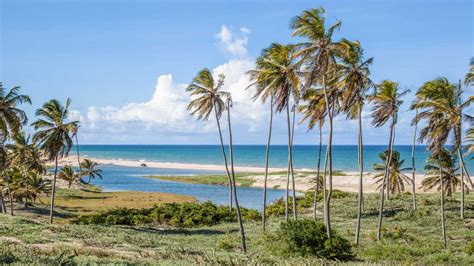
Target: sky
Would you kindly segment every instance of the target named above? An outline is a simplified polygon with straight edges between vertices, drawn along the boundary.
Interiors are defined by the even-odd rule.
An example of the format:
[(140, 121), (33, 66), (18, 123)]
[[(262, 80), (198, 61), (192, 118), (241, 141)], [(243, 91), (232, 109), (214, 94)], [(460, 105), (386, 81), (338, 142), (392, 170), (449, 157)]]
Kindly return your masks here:
[[(264, 48), (274, 42), (295, 43), (302, 40), (290, 36), (289, 20), (306, 9), (322, 6), (326, 10), (328, 24), (341, 19), (342, 27), (335, 37), (361, 41), (367, 57), (375, 57), (371, 70), (374, 82), (389, 79), (399, 82), (401, 90), (411, 89), (401, 108), (397, 127), (396, 144), (411, 144), (413, 128), (409, 125), (414, 113), (407, 110), (416, 89), (426, 81), (443, 76), (456, 83), (467, 72), (473, 52), (473, 1), (444, 0), (405, 0), (271, 1), (174, 1), (66, 0), (62, 1), (48, 0), (0, 0), (0, 79), (5, 87), (21, 86), (22, 93), (29, 95), (33, 102), (31, 106), (24, 106), (31, 122), (35, 119), (34, 112), (45, 102), (53, 98), (65, 102), (68, 97), (72, 99), (70, 119), (81, 121), (80, 141), (85, 144), (218, 144), (218, 138), (215, 120), (196, 121), (185, 108), (190, 98), (185, 88), (199, 70), (209, 67), (215, 75), (222, 74), (226, 76), (225, 90), (232, 92), (234, 103), (232, 112), (234, 144), (266, 144), (270, 105), (251, 100), (252, 92), (246, 72), (254, 67), (254, 62)], [(340, 116), (335, 119), (334, 144), (357, 144), (357, 124)], [(364, 144), (388, 144), (388, 127), (374, 129), (370, 124), (370, 105), (363, 112)], [(275, 114), (273, 144), (285, 144), (287, 140), (285, 114)], [(314, 144), (317, 139), (317, 132), (307, 130), (307, 124), (297, 123), (294, 144)], [(465, 88), (466, 95), (473, 95), (473, 88)], [(326, 127), (323, 132), (326, 140), (328, 131)], [(26, 131), (31, 133), (32, 129), (27, 126)]]

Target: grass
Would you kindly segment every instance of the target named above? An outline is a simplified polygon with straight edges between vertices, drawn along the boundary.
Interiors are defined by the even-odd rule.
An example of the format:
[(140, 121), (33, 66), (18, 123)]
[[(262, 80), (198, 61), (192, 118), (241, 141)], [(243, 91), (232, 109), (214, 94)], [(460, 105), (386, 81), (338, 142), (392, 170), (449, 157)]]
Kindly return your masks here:
[[(224, 175), (207, 175), (185, 176), (148, 176), (146, 177), (154, 178), (167, 181), (171, 181), (189, 183), (197, 184), (220, 185), (228, 185), (228, 177), (225, 173)], [(259, 175), (254, 173), (236, 173), (235, 176), (237, 185), (243, 187), (250, 187), (255, 181), (248, 177), (254, 175)]]
[[(216, 226), (186, 229), (88, 225), (62, 224), (48, 224), (44, 220), (27, 218), (16, 216), (0, 215), (0, 263), (67, 264), (65, 263), (92, 264), (97, 263), (186, 265), (195, 264), (286, 264), (290, 265), (313, 264), (322, 264), (318, 258), (280, 258), (269, 252), (273, 244), (265, 241), (267, 236), (261, 232), (260, 222), (245, 223), (245, 229), (248, 240), (248, 255), (244, 255), (239, 252), (239, 237), (237, 224), (220, 224)], [(383, 240), (376, 242), (378, 196), (374, 194), (365, 195), (365, 210), (362, 220), (361, 243), (359, 247), (354, 246), (353, 250), (356, 255), (355, 263), (371, 264), (375, 263), (394, 264), (457, 264), (474, 265), (474, 194), (466, 195), (466, 218), (463, 222), (459, 217), (459, 194), (446, 200), (446, 209), (448, 248), (443, 250), (439, 223), (439, 194), (418, 194), (419, 209), (415, 212), (411, 208), (411, 196), (407, 194), (395, 197), (388, 201), (383, 226)], [(332, 200), (332, 222), (334, 229), (347, 239), (353, 242), (356, 214), (357, 194)], [(268, 234), (274, 232), (282, 220), (278, 218), (270, 219), (267, 229)], [(303, 215), (311, 216), (311, 210), (303, 210)], [(141, 206), (141, 201), (134, 201), (135, 207)], [(67, 192), (62, 191), (63, 197), (67, 197)]]
[[(221, 174), (217, 175), (206, 175), (184, 176), (146, 176), (152, 178), (168, 181), (180, 182), (196, 184), (221, 185), (228, 185), (228, 176), (225, 174)], [(237, 186), (246, 187), (252, 186), (256, 182), (250, 177), (255, 176), (263, 176), (263, 173), (253, 173), (235, 173), (236, 182)], [(295, 171), (295, 174), (304, 175), (313, 175), (317, 172), (310, 171)], [(347, 176), (343, 171), (336, 170), (332, 172), (334, 176)], [(278, 172), (272, 172), (268, 175), (285, 175), (288, 173), (284, 171), (280, 171)]]

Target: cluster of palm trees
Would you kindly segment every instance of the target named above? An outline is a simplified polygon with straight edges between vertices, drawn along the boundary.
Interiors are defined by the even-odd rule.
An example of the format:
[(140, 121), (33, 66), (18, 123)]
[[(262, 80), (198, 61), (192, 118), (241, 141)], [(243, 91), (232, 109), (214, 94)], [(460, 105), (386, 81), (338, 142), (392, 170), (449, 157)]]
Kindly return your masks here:
[[(70, 102), (69, 98), (64, 106), (57, 100), (49, 101), (36, 111), (37, 120), (31, 124), (36, 131), (31, 139), (23, 130), (28, 121), (26, 113), (18, 107), (22, 104), (31, 104), (31, 99), (26, 95), (20, 94), (20, 87), (15, 87), (9, 90), (0, 83), (0, 190), (1, 212), (7, 212), (4, 196), (7, 195), (10, 205), (10, 214), (13, 215), (14, 200), (23, 203), (26, 208), (30, 202), (34, 204), (38, 196), (42, 194), (51, 195), (49, 222), (53, 222), (55, 191), (56, 193), (56, 181), (57, 177), (64, 179), (71, 185), (83, 177), (88, 177), (89, 181), (96, 177), (102, 178), (101, 170), (97, 168), (97, 164), (87, 159), (79, 163), (81, 171), (75, 172), (70, 165), (63, 166), (58, 175), (58, 160), (68, 155), (73, 143), (73, 138), (77, 136), (79, 121), (68, 121)], [(52, 181), (44, 177), (48, 174), (46, 163), (50, 161), (54, 161), (54, 175)]]
[[(287, 44), (274, 43), (262, 51), (262, 55), (256, 59), (256, 68), (248, 72), (252, 82), (249, 88), (256, 89), (254, 100), (260, 99), (264, 103), (270, 101), (270, 117), (265, 162), (265, 171), (263, 197), (262, 227), (265, 231), (266, 217), (266, 188), (272, 130), (273, 114), (285, 112), (288, 131), (288, 170), (286, 191), (285, 218), (289, 219), (289, 201), (292, 197), (292, 218), (297, 219), (297, 210), (292, 150), (294, 135), (295, 113), (300, 111), (303, 121), (307, 121), (309, 130), (317, 126), (319, 137), (314, 209), (314, 218), (316, 219), (317, 195), (321, 190), (323, 194), (323, 215), (328, 237), (331, 237), (331, 196), (333, 189), (333, 160), (332, 153), (334, 117), (338, 115), (344, 115), (349, 119), (358, 119), (358, 147), (359, 187), (355, 244), (359, 243), (364, 194), (363, 189), (363, 172), (362, 111), (365, 105), (370, 103), (372, 107), (372, 126), (379, 127), (389, 124), (390, 130), (387, 150), (379, 156), (384, 163), (375, 165), (374, 169), (381, 172), (376, 175), (376, 181), (379, 185), (380, 199), (378, 222), (378, 240), (381, 236), (385, 200), (390, 198), (390, 194), (398, 193), (405, 190), (405, 184), (411, 185), (413, 197), (413, 207), (416, 211), (415, 162), (414, 148), (416, 143), (426, 143), (432, 155), (426, 166), (428, 177), (423, 184), (425, 190), (438, 185), (443, 198), (446, 189), (450, 196), (457, 186), (461, 188), (461, 217), (464, 218), (464, 205), (465, 175), (470, 182), (462, 156), (462, 131), (461, 126), (463, 119), (473, 119), (462, 112), (474, 100), (472, 96), (466, 101), (462, 101), (461, 84), (453, 85), (446, 79), (442, 78), (427, 82), (416, 92), (416, 99), (410, 108), (417, 112), (413, 120), (414, 132), (411, 167), (404, 167), (399, 153), (394, 150), (395, 134), (399, 109), (408, 90), (402, 90), (397, 82), (385, 80), (376, 85), (370, 78), (370, 68), (374, 58), (365, 58), (363, 48), (359, 42), (345, 39), (335, 40), (333, 34), (341, 28), (340, 20), (329, 26), (326, 21), (326, 13), (323, 8), (307, 9), (291, 20), (292, 35), (298, 37), (303, 42), (295, 44)], [(230, 114), (231, 105), (225, 103), (231, 99), (230, 93), (222, 91), (224, 77), (220, 76), (216, 81), (208, 69), (203, 69), (194, 79), (188, 89), (191, 93), (192, 99), (189, 108), (198, 119), (208, 120), (213, 110), (218, 127), (225, 167), (229, 178), (229, 201), (232, 209), (232, 194), (238, 211), (237, 194), (235, 188), (231, 140), (229, 145), (231, 164), (229, 171), (219, 120), (226, 109)], [(326, 122), (329, 128), (326, 152), (324, 160), (324, 170), (321, 172), (322, 135), (321, 131)], [(474, 131), (471, 127), (467, 132), (466, 141), (470, 141), (469, 152), (474, 150)], [(456, 181), (456, 161), (452, 153), (458, 154), (461, 167), (461, 180)], [(466, 86), (472, 85), (474, 78), (472, 65), (465, 82)], [(451, 151), (445, 148), (447, 137), (454, 135)], [(428, 121), (417, 137), (417, 125), (423, 120)], [(243, 248), (245, 252), (245, 241), (241, 219), (239, 219)], [(405, 172), (411, 170), (412, 176), (408, 176)], [(435, 172), (439, 178), (433, 179)], [(229, 115), (229, 134), (231, 132)], [(290, 198), (290, 183), (292, 194)], [(444, 226), (444, 214), (442, 220)]]

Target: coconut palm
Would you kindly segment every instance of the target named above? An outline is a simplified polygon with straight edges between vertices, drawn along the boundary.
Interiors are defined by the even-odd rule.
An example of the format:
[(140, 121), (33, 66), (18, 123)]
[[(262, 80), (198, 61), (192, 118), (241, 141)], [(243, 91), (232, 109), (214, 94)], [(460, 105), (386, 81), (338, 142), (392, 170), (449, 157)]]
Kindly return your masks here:
[(298, 44), (299, 51), (294, 55), (302, 58), (301, 63), (304, 67), (305, 71), (305, 84), (304, 89), (308, 89), (313, 85), (319, 83), (322, 85), (328, 112), (329, 136), (327, 147), (328, 160), (329, 166), (329, 187), (328, 194), (325, 200), (324, 209), (324, 214), (328, 237), (331, 237), (330, 208), (330, 204), (332, 189), (332, 148), (333, 126), (333, 108), (329, 105), (327, 83), (330, 75), (335, 75), (337, 58), (344, 57), (349, 49), (346, 43), (333, 41), (333, 33), (341, 27), (340, 20), (331, 26), (326, 28), (325, 17), (325, 11), (322, 7), (303, 11), (300, 15), (292, 19), (291, 26), (294, 36), (306, 38), (305, 42)]
[(232, 183), (231, 184), (236, 207), (237, 215), (239, 226), (239, 230), (241, 238), (241, 248), (244, 253), (246, 253), (246, 240), (243, 225), (242, 217), (238, 200), (236, 185), (235, 177), (234, 164), (233, 155), (232, 130), (230, 110), (232, 106), (232, 100), (230, 96), (226, 98), (226, 106), (228, 119), (229, 141), (229, 148), (231, 168)]
[(208, 121), (213, 110), (214, 112), (219, 134), (222, 154), (224, 160), (224, 164), (229, 182), (229, 210), (232, 211), (232, 182), (225, 151), (220, 123), (220, 119), (225, 108), (224, 98), (229, 97), (229, 93), (222, 90), (225, 77), (220, 74), (216, 82), (210, 70), (205, 68), (198, 73), (186, 89), (194, 99), (188, 104), (188, 110), (190, 110), (192, 115), (196, 116), (198, 120)]
[(363, 201), (363, 158), (362, 123), (362, 111), (368, 90), (375, 86), (370, 77), (370, 72), (369, 67), (373, 61), (373, 57), (365, 60), (363, 56), (363, 50), (358, 42), (351, 42), (344, 40), (351, 49), (347, 56), (343, 59), (338, 68), (339, 83), (338, 86), (342, 92), (342, 111), (346, 113), (348, 119), (358, 119), (358, 154), (359, 176), (359, 193), (358, 200), (357, 221), (355, 239), (356, 246), (359, 242), (359, 238)]
[(265, 171), (264, 180), (263, 197), (262, 220), (262, 230), (265, 231), (266, 225), (266, 208), (267, 186), (269, 159), (270, 146), (272, 133), (273, 115), (274, 109), (274, 96), (275, 92), (274, 88), (267, 85), (272, 83), (270, 82), (271, 74), (270, 76), (271, 70), (266, 68), (267, 64), (266, 63), (267, 50), (264, 50), (263, 54), (256, 60), (256, 69), (247, 72), (250, 76), (251, 83), (248, 87), (256, 87), (256, 92), (253, 97), (253, 100), (260, 98), (263, 104), (270, 96), (270, 110), (269, 127), (268, 136), (265, 155)]
[[(463, 183), (459, 177), (456, 173), (459, 169), (459, 167), (456, 167), (457, 163), (457, 156), (447, 149), (444, 148), (439, 152), (438, 156), (430, 156), (425, 166), (426, 174), (426, 178), (422, 182), (422, 188), (426, 191), (430, 190), (436, 187), (437, 191), (442, 191), (446, 196), (451, 197), (456, 190), (461, 187)], [(469, 191), (468, 185), (465, 182), (463, 187)], [(442, 176), (441, 181), (439, 177), (440, 172)], [(441, 188), (441, 182), (443, 185)]]
[[(470, 181), (469, 175), (465, 166), (462, 154), (462, 130), (463, 112), (474, 100), (473, 96), (463, 102), (462, 97), (461, 82), (457, 85), (451, 83), (445, 78), (440, 78), (423, 83), (416, 94), (416, 99), (411, 108), (420, 110), (417, 116), (413, 119), (413, 123), (417, 123), (422, 120), (426, 120), (426, 126), (420, 130), (419, 142), (428, 141), (428, 150), (435, 151), (447, 142), (449, 135), (453, 135), (452, 145), (459, 158), (462, 183), (464, 183), (464, 174), (468, 174), (468, 180)], [(461, 186), (461, 218), (464, 219), (464, 190)]]
[[(82, 173), (82, 168), (80, 160), (80, 151), (78, 139), (78, 133), (80, 126), (78, 125), (77, 127), (73, 129), (73, 135), (75, 139), (76, 145), (77, 160), (79, 171), (79, 173)], [(90, 182), (90, 179), (89, 180)]]
[[(411, 170), (413, 168), (405, 167), (404, 169), (403, 165), (405, 160), (400, 159), (400, 154), (397, 150), (392, 150), (391, 162), (388, 164), (390, 168), (388, 172), (391, 173), (387, 179), (386, 185), (392, 194), (399, 194), (405, 191), (405, 184), (411, 184), (412, 180), (405, 174), (403, 172)], [(374, 175), (375, 183), (379, 185), (377, 188), (381, 193), (384, 176), (386, 171), (387, 161), (388, 156), (389, 158), (389, 151), (385, 150), (383, 153), (379, 153), (379, 157), (384, 163), (375, 163), (373, 167), (375, 171), (379, 171), (379, 174)]]
[(377, 239), (381, 240), (381, 234), (382, 220), (384, 208), (384, 201), (385, 199), (384, 194), (390, 169), (388, 163), (392, 161), (394, 139), (395, 135), (395, 127), (397, 122), (399, 106), (404, 102), (400, 99), (410, 91), (406, 90), (400, 93), (398, 83), (388, 80), (384, 80), (377, 87), (377, 91), (369, 97), (369, 100), (374, 103), (372, 111), (372, 124), (376, 127), (380, 127), (386, 124), (391, 119), (390, 133), (388, 149), (388, 160), (386, 160), (385, 172), (383, 177), (380, 201)]
[(35, 170), (33, 170), (26, 172), (19, 167), (12, 167), (9, 172), (12, 178), (12, 182), (11, 186), (13, 197), (18, 201), (23, 201), (26, 209), (28, 205), (28, 201), (35, 203), (37, 196), (41, 194), (47, 194), (50, 189), (50, 180), (43, 180), (42, 176)]
[(96, 178), (97, 177), (101, 179), (103, 178), (102, 174), (102, 170), (97, 168), (99, 165), (98, 163), (94, 162), (89, 159), (84, 159), (80, 164), (81, 168), (80, 172), (79, 172), (81, 176), (87, 176), (89, 181), (85, 182), (85, 183), (89, 184), (91, 180)]
[(43, 179), (42, 174), (41, 174), (36, 171), (30, 171), (27, 176), (28, 182), (29, 196), (34, 205), (35, 201), (36, 203), (37, 196), (41, 194), (45, 194), (47, 195), (51, 189), (51, 181), (46, 179)]
[(33, 137), (33, 142), (37, 143), (45, 156), (50, 161), (54, 160), (55, 166), (51, 195), (50, 210), (50, 222), (53, 223), (53, 217), (56, 181), (58, 169), (58, 159), (68, 155), (73, 142), (71, 138), (71, 135), (78, 126), (78, 121), (67, 122), (70, 104), (70, 99), (66, 100), (66, 105), (64, 106), (58, 101), (53, 99), (45, 103), (42, 107), (35, 112), (39, 119), (31, 124), (37, 131)]
[(36, 144), (30, 142), (30, 136), (22, 132), (21, 132), (12, 137), (13, 142), (5, 146), (9, 152), (10, 161), (12, 165), (23, 168), (26, 172), (35, 171), (41, 174), (46, 171), (43, 159), (42, 161), (40, 152)]
[[(297, 100), (299, 94), (298, 90), (299, 86), (299, 75), (298, 68), (293, 59), (294, 46), (274, 43), (264, 50), (262, 55), (257, 62), (257, 69), (250, 72), (251, 76), (259, 85), (257, 88), (257, 94), (263, 99), (273, 96), (275, 111), (279, 113), (286, 109), (287, 116), (288, 138), (288, 183), (290, 174), (294, 185), (294, 177), (292, 163), (292, 133), (290, 113), (290, 102)], [(293, 213), (295, 220), (297, 216), (295, 190), (293, 186)], [(286, 207), (286, 218), (288, 219), (288, 208)], [(288, 205), (288, 196), (286, 198), (286, 206)], [(292, 108), (293, 113), (296, 110)], [(287, 194), (288, 195), (288, 187)]]
[(71, 188), (72, 183), (78, 179), (79, 177), (80, 176), (76, 173), (74, 171), (71, 165), (65, 165), (60, 171), (58, 175), (58, 178), (62, 179), (68, 182), (68, 187)]

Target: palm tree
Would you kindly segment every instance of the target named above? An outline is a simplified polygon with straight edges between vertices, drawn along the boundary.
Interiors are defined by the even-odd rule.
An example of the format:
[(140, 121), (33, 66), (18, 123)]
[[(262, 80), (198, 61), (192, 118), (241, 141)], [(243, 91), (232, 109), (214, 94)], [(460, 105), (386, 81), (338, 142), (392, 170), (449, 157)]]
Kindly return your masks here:
[(220, 119), (225, 108), (225, 104), (223, 98), (228, 98), (229, 93), (221, 90), (224, 84), (224, 76), (220, 74), (217, 81), (215, 81), (210, 70), (206, 68), (200, 71), (195, 77), (190, 85), (185, 89), (190, 93), (193, 98), (189, 104), (187, 109), (191, 111), (191, 114), (196, 116), (198, 120), (208, 121), (213, 110), (214, 112), (219, 134), (222, 154), (227, 175), (229, 182), (229, 210), (232, 211), (232, 180), (228, 166), (227, 157), (225, 152), (221, 128), (220, 123)]
[[(412, 160), (412, 194), (413, 208), (416, 212), (417, 209), (416, 194), (416, 187), (415, 180), (416, 176), (415, 157), (415, 149), (417, 133), (417, 129), (418, 123), (415, 122), (414, 125), (414, 130), (412, 146), (411, 158)], [(415, 118), (418, 114), (418, 109), (415, 109)]]
[[(287, 115), (288, 139), (288, 178), (287, 183), (289, 183), (290, 174), (294, 183), (294, 177), (292, 163), (292, 134), (290, 114), (290, 101), (298, 99), (299, 77), (299, 73), (293, 59), (294, 46), (274, 43), (264, 50), (262, 55), (257, 62), (257, 69), (250, 72), (251, 76), (257, 83), (257, 95), (264, 98), (273, 97), (274, 106), (276, 112), (281, 113), (285, 108)], [(295, 220), (297, 216), (295, 190), (293, 186), (293, 213)], [(288, 196), (286, 198), (286, 219), (288, 219)], [(287, 194), (288, 195), (288, 187)]]
[(0, 81), (0, 141), (2, 144), (13, 135), (15, 135), (19, 132), (23, 125), (27, 124), (27, 118), (26, 113), (22, 110), (18, 108), (18, 105), (25, 103), (31, 104), (30, 96), (19, 94), (20, 87), (15, 87), (9, 90), (3, 87), (2, 83)]
[[(29, 182), (28, 177), (31, 172), (36, 172), (41, 174), (46, 171), (40, 152), (35, 143), (30, 143), (30, 136), (26, 136), (22, 131), (12, 137), (13, 143), (7, 144), (6, 147), (9, 153), (10, 160), (10, 164), (18, 169), (22, 173), (18, 174), (18, 180), (20, 177), (23, 179), (22, 183), (25, 187), (25, 192), (29, 192)], [(28, 204), (27, 200), (31, 197), (25, 197), (25, 207), (26, 209)]]
[(337, 58), (344, 57), (349, 49), (346, 43), (333, 41), (333, 33), (340, 28), (341, 22), (339, 21), (327, 28), (325, 24), (325, 11), (322, 7), (303, 11), (300, 15), (292, 19), (291, 26), (293, 32), (293, 36), (303, 37), (307, 39), (306, 42), (298, 44), (299, 50), (294, 56), (302, 58), (301, 63), (305, 68), (305, 80), (306, 84), (303, 89), (307, 89), (317, 83), (321, 83), (323, 88), (328, 115), (329, 129), (329, 137), (327, 147), (327, 151), (329, 167), (329, 188), (324, 207), (325, 220), (328, 238), (331, 236), (330, 209), (330, 203), (332, 191), (332, 148), (333, 126), (333, 119), (334, 115), (333, 107), (329, 105), (327, 83), (331, 76), (335, 76)]
[(386, 185), (392, 194), (399, 194), (405, 191), (405, 184), (412, 184), (412, 179), (402, 172), (411, 170), (413, 168), (403, 168), (404, 160), (400, 160), (400, 153), (395, 150), (392, 151), (391, 162), (387, 165), (387, 158), (391, 156), (389, 156), (389, 151), (385, 150), (383, 153), (379, 153), (379, 158), (384, 162), (374, 164), (374, 171), (381, 171), (373, 177), (376, 181), (375, 183), (379, 185), (377, 190), (382, 191), (382, 187), (384, 176), (385, 171), (386, 173), (386, 166), (389, 165), (389, 172), (390, 174), (387, 180)]
[(358, 42), (353, 42), (345, 41), (351, 49), (349, 54), (344, 58), (339, 66), (339, 71), (338, 75), (340, 79), (338, 86), (343, 92), (342, 95), (342, 109), (346, 114), (349, 119), (358, 119), (358, 154), (359, 176), (359, 193), (358, 200), (357, 221), (355, 239), (356, 246), (359, 244), (359, 239), (363, 200), (363, 149), (362, 126), (362, 111), (368, 90), (375, 86), (370, 78), (370, 72), (369, 67), (373, 61), (373, 57), (366, 60), (363, 57), (363, 50)]
[(65, 165), (60, 171), (58, 175), (58, 178), (62, 179), (68, 182), (68, 186), (70, 189), (72, 184), (76, 179), (80, 178), (79, 177), (74, 171), (71, 165)]
[(262, 220), (262, 231), (265, 231), (266, 223), (266, 208), (267, 186), (269, 159), (270, 146), (272, 133), (273, 115), (274, 109), (274, 96), (275, 92), (273, 88), (267, 85), (270, 84), (271, 70), (266, 68), (267, 64), (266, 63), (267, 58), (266, 49), (264, 52), (256, 61), (256, 69), (248, 71), (247, 74), (249, 74), (252, 82), (247, 88), (254, 86), (256, 88), (256, 92), (252, 99), (254, 100), (261, 98), (263, 104), (266, 100), (270, 96), (270, 113), (269, 126), (268, 137), (265, 154), (265, 171), (264, 180), (263, 197)]
[[(446, 196), (451, 197), (454, 192), (456, 192), (457, 188), (461, 188), (461, 184), (464, 184), (464, 188), (469, 191), (468, 185), (462, 182), (459, 177), (456, 173), (459, 169), (459, 167), (456, 167), (457, 163), (456, 155), (450, 151), (444, 148), (439, 152), (439, 156), (430, 156), (425, 167), (426, 173), (426, 177), (423, 181), (421, 187), (426, 191), (430, 190), (436, 187), (437, 191), (442, 191)], [(439, 173), (441, 173), (442, 179), (439, 178)], [(441, 188), (441, 181), (443, 185)]]
[[(426, 126), (420, 132), (419, 141), (422, 142), (426, 140), (429, 144), (428, 149), (435, 152), (446, 143), (449, 136), (453, 134), (453, 149), (457, 154), (459, 158), (462, 184), (464, 181), (464, 173), (468, 174), (468, 180), (470, 181), (469, 175), (465, 166), (462, 154), (462, 130), (463, 112), (474, 100), (472, 96), (466, 101), (462, 102), (462, 95), (461, 84), (456, 85), (452, 84), (445, 78), (440, 78), (423, 83), (416, 94), (416, 99), (411, 108), (420, 110), (417, 116), (413, 119), (413, 123), (417, 123), (422, 120), (427, 120)], [(464, 188), (461, 186), (461, 218), (464, 219)]]
[(232, 131), (231, 121), (230, 110), (232, 106), (232, 100), (229, 93), (229, 97), (226, 100), (227, 104), (226, 105), (228, 119), (229, 141), (229, 149), (231, 166), (232, 182), (232, 189), (236, 207), (239, 226), (239, 230), (241, 238), (241, 248), (244, 254), (245, 252), (246, 254), (246, 241), (242, 218), (238, 200), (237, 193), (235, 177), (234, 165), (233, 154)]
[(395, 127), (397, 122), (399, 106), (404, 102), (400, 98), (409, 92), (409, 89), (399, 94), (399, 83), (388, 80), (384, 80), (377, 86), (377, 90), (374, 95), (369, 96), (370, 101), (374, 102), (374, 106), (372, 110), (372, 124), (376, 127), (380, 127), (386, 124), (391, 119), (390, 133), (388, 149), (388, 160), (386, 160), (385, 172), (382, 183), (379, 212), (378, 227), (377, 239), (380, 240), (381, 236), (382, 221), (384, 208), (384, 194), (390, 169), (388, 163), (392, 161), (394, 139), (395, 135)]
[(474, 152), (474, 127), (470, 126), (472, 127), (466, 132), (466, 141), (470, 144), (466, 145), (467, 150), (465, 154), (465, 156), (467, 156)]
[[(79, 125), (74, 129), (73, 130), (73, 135), (75, 139), (76, 144), (77, 162), (78, 162), (79, 174), (82, 173), (82, 168), (80, 160), (80, 155), (78, 137), (78, 131), (80, 127)], [(89, 180), (90, 182), (90, 179)]]
[(80, 173), (81, 176), (86, 176), (88, 177), (88, 181), (85, 183), (89, 184), (91, 180), (91, 179), (95, 179), (97, 177), (101, 179), (103, 178), (102, 174), (102, 170), (96, 168), (100, 165), (98, 163), (94, 162), (89, 159), (84, 159), (80, 164), (81, 168)]
[(66, 105), (64, 106), (58, 101), (53, 99), (45, 103), (41, 108), (36, 111), (36, 115), (41, 117), (31, 125), (37, 130), (33, 137), (33, 141), (38, 144), (40, 148), (49, 161), (55, 160), (55, 168), (51, 194), (50, 211), (50, 223), (53, 223), (53, 217), (56, 181), (58, 169), (58, 159), (68, 155), (73, 143), (71, 135), (78, 126), (78, 121), (67, 122), (69, 113), (70, 99), (66, 100)]

